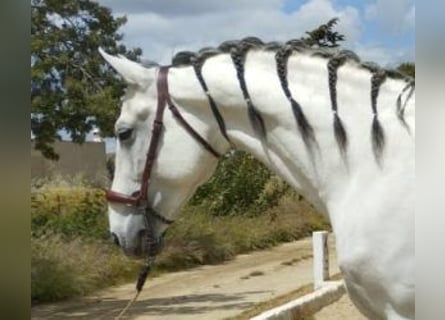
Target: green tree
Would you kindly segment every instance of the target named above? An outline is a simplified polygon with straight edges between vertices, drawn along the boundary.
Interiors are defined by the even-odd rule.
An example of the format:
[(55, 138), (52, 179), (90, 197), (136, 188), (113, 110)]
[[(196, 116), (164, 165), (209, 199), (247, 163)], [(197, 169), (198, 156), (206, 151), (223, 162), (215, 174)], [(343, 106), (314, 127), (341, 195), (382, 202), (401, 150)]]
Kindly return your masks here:
[(123, 36), (117, 31), (126, 21), (125, 17), (113, 17), (110, 9), (100, 6), (97, 2), (90, 0), (31, 0), (31, 14), (32, 20), (31, 33), (31, 130), (35, 137), (35, 148), (41, 151), (45, 157), (58, 158), (50, 144), (58, 139), (60, 130), (66, 130), (74, 142), (83, 142), (86, 135), (94, 126), (98, 126), (105, 135), (112, 134), (114, 120), (117, 115), (119, 98), (122, 94), (123, 83), (97, 53), (99, 45), (112, 54), (122, 54), (135, 61), (143, 52), (138, 48), (130, 50), (120, 43)]
[(415, 76), (415, 64), (410, 62), (403, 62), (405, 63), (401, 63), (397, 68), (397, 70), (405, 74), (414, 78)]
[(333, 18), (325, 24), (323, 24), (311, 31), (307, 31), (306, 33), (309, 37), (302, 37), (301, 40), (309, 46), (328, 47), (337, 47), (340, 45), (336, 42), (345, 41), (345, 36), (341, 34), (336, 31), (333, 31), (333, 29), (337, 24), (340, 18)]

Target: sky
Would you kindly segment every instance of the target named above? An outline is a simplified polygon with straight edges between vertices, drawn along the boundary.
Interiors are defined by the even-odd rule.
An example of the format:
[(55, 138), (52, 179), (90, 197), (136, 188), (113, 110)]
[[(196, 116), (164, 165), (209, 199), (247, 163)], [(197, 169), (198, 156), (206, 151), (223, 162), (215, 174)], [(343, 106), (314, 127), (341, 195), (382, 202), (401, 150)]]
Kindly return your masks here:
[[(196, 51), (203, 47), (218, 45), (225, 40), (238, 39), (248, 36), (256, 36), (265, 41), (286, 41), (290, 39), (299, 38), (307, 31), (315, 28), (336, 16), (340, 19), (336, 30), (347, 36), (347, 40), (343, 46), (353, 50), (365, 61), (372, 61), (386, 67), (393, 67), (405, 61), (415, 61), (415, 0), (224, 0), (97, 0), (101, 5), (111, 8), (115, 16), (125, 15), (129, 21), (119, 30), (124, 34), (123, 43), (128, 47), (140, 47), (143, 51), (143, 58), (165, 64), (169, 64), (173, 55), (178, 51), (187, 50)], [(110, 152), (114, 147), (113, 141), (107, 138), (107, 148)]]
[(285, 41), (302, 36), (305, 31), (312, 29), (334, 17), (341, 18), (337, 30), (346, 35), (347, 39), (345, 46), (357, 52), (362, 59), (376, 62), (384, 66), (393, 66), (404, 61), (414, 61), (415, 43), (415, 0), (226, 0), (98, 0), (100, 4), (109, 7), (116, 16), (126, 15), (128, 20), (121, 30), (124, 34), (123, 43), (130, 47), (142, 47), (144, 58), (162, 63), (169, 63), (176, 52), (183, 50), (196, 50), (208, 46), (216, 46), (225, 40), (242, 38), (246, 36), (256, 36), (266, 41)]

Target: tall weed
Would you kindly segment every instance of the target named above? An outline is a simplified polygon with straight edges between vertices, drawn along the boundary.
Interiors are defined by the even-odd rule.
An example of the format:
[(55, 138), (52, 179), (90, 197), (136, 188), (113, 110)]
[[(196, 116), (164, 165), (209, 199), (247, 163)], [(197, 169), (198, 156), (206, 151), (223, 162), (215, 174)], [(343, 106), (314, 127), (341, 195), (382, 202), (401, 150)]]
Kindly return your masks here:
[(124, 257), (121, 253), (109, 246), (99, 242), (89, 242), (79, 239), (67, 240), (56, 234), (46, 234), (39, 237), (33, 237), (31, 243), (31, 295), (33, 303), (58, 300), (86, 294), (98, 289), (121, 282), (136, 274), (138, 265)]

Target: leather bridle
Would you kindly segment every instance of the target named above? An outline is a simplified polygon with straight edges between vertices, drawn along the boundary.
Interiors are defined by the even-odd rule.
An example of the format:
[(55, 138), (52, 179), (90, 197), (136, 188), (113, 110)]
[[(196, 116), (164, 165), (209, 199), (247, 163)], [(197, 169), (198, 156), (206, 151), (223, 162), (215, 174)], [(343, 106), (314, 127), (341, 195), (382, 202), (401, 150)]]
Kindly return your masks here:
[(175, 221), (166, 218), (151, 208), (148, 202), (148, 189), (150, 185), (150, 179), (152, 170), (156, 157), (162, 131), (163, 131), (163, 117), (166, 106), (168, 106), (173, 115), (193, 138), (197, 141), (209, 152), (218, 159), (222, 155), (214, 149), (201, 135), (188, 124), (172, 101), (168, 89), (168, 74), (169, 66), (161, 66), (157, 78), (157, 107), (154, 121), (153, 122), (152, 136), (150, 142), (142, 177), (140, 189), (132, 194), (128, 195), (111, 190), (106, 190), (106, 199), (111, 203), (119, 203), (142, 209), (136, 211), (143, 212), (146, 216), (146, 220), (148, 220), (148, 215), (152, 215), (165, 224), (170, 224)]

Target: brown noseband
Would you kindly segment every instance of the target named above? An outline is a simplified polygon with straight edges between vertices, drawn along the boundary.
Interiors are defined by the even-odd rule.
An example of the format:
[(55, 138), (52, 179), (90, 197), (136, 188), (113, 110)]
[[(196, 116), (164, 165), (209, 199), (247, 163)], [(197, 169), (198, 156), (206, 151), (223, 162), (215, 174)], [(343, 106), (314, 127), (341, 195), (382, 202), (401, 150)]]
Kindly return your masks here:
[(217, 158), (221, 157), (221, 154), (214, 149), (208, 142), (187, 123), (171, 100), (168, 88), (168, 65), (160, 67), (157, 79), (157, 107), (155, 117), (153, 124), (152, 135), (150, 142), (142, 177), (140, 190), (135, 192), (131, 196), (110, 190), (106, 191), (106, 199), (112, 203), (120, 203), (139, 208), (145, 212), (149, 212), (164, 223), (169, 224), (174, 222), (164, 217), (150, 208), (147, 197), (151, 174), (156, 157), (161, 134), (163, 129), (163, 118), (165, 107), (168, 106), (173, 115), (193, 138), (199, 142), (204, 148)]

